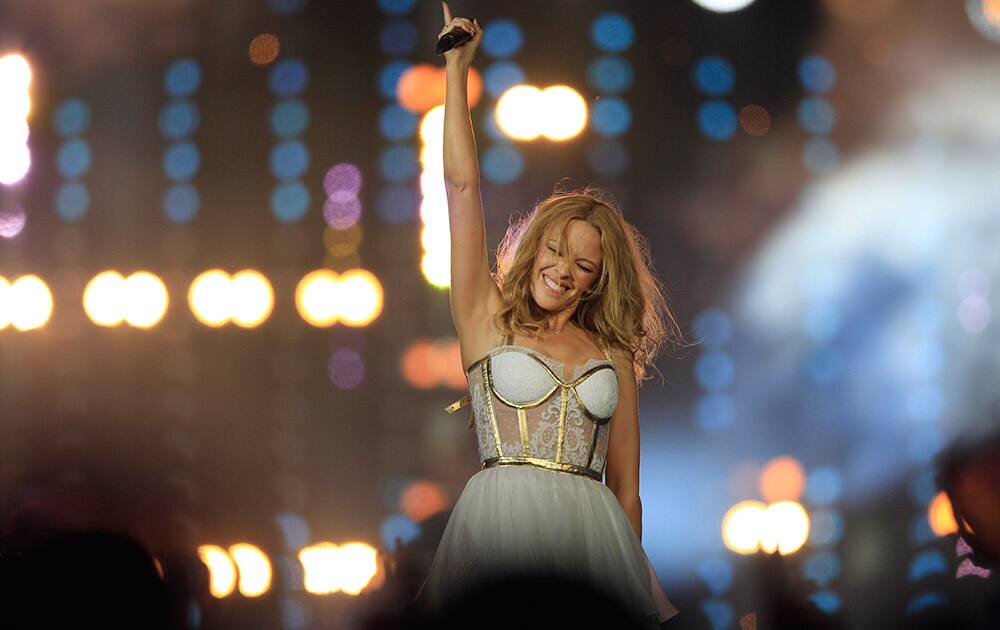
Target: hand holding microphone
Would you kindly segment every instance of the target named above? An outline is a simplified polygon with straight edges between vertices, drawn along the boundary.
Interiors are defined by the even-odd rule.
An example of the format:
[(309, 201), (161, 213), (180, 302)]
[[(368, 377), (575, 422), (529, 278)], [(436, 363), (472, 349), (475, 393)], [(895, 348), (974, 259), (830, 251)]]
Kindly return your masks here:
[(442, 2), (445, 27), (439, 34), (439, 38), (436, 48), (436, 54), (444, 54), (449, 63), (456, 61), (466, 64), (471, 64), (483, 32), (477, 20), (469, 20), (465, 18), (453, 18), (447, 2)]

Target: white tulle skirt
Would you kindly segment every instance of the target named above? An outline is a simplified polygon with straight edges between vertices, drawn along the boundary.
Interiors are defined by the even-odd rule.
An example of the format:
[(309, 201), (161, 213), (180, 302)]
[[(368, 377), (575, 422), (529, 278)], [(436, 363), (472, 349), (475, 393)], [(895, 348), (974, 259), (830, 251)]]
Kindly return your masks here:
[(529, 465), (506, 465), (481, 470), (470, 478), (455, 505), (436, 552), (428, 576), (415, 600), (421, 609), (431, 614), (438, 612), (451, 596), (479, 580), (509, 571), (539, 572), (572, 575), (596, 584), (655, 627), (678, 612), (665, 595), (637, 536), (615, 495), (604, 483), (580, 475), (544, 469)]

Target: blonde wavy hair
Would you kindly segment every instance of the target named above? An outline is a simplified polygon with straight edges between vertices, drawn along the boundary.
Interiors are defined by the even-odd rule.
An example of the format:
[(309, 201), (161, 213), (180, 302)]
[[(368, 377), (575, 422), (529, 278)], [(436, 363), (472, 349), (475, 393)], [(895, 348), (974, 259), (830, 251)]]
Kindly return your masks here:
[(647, 377), (648, 368), (656, 369), (654, 358), (664, 346), (673, 349), (688, 345), (677, 321), (665, 298), (665, 291), (653, 272), (646, 240), (637, 229), (625, 220), (618, 206), (608, 193), (591, 184), (582, 189), (555, 192), (535, 205), (530, 211), (512, 221), (498, 248), (496, 270), (493, 274), (503, 296), (503, 306), (496, 315), (496, 324), (501, 333), (512, 334), (516, 331), (532, 337), (546, 328), (547, 313), (536, 304), (530, 293), (532, 268), (545, 236), (553, 227), (562, 252), (566, 247), (566, 228), (571, 220), (579, 219), (594, 227), (600, 234), (602, 257), (599, 278), (578, 304), (571, 321), (609, 344), (620, 343), (632, 352), (637, 382), (641, 385)]

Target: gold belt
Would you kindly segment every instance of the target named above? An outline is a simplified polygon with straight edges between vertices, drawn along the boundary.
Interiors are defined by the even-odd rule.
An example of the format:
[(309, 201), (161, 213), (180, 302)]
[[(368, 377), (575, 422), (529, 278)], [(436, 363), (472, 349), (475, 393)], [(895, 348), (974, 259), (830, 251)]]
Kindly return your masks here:
[(486, 459), (482, 464), (483, 469), (505, 465), (531, 465), (550, 470), (575, 474), (589, 477), (602, 482), (602, 473), (589, 468), (567, 463), (559, 463), (544, 459), (521, 456), (503, 456)]

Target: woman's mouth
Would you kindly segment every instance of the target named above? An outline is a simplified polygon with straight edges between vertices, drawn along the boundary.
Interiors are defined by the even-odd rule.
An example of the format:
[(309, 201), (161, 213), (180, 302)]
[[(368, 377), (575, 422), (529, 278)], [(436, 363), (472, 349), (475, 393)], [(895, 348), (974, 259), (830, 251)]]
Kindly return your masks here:
[(569, 290), (560, 284), (556, 282), (546, 275), (542, 274), (544, 284), (555, 294), (560, 296), (566, 293)]

